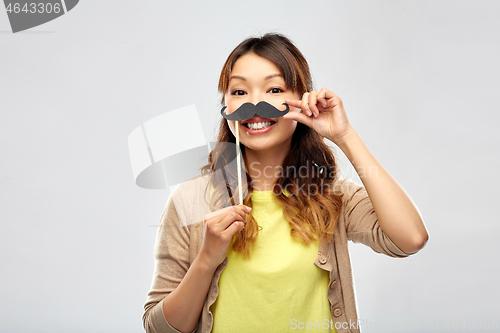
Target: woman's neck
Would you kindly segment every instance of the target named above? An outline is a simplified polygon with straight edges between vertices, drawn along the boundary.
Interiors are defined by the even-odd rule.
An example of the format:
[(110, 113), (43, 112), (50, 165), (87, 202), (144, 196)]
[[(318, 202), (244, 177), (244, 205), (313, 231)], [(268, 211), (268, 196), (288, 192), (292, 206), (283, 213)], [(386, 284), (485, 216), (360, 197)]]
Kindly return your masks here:
[(252, 186), (255, 191), (267, 191), (272, 190), (272, 188), (277, 179), (281, 176), (283, 163), (290, 150), (290, 145), (287, 149), (282, 149), (284, 148), (261, 151), (252, 150), (247, 148), (245, 150), (245, 161), (247, 172), (250, 176), (252, 180)]

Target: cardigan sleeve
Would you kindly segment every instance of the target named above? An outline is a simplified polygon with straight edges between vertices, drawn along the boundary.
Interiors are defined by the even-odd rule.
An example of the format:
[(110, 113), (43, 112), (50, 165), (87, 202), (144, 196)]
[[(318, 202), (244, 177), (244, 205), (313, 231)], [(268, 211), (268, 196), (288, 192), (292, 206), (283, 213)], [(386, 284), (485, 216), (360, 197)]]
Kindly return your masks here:
[(340, 180), (343, 195), (344, 215), (345, 225), (347, 233), (347, 239), (357, 243), (361, 243), (368, 246), (378, 253), (381, 253), (393, 257), (402, 258), (410, 255), (399, 249), (385, 233), (380, 226), (373, 206), (365, 188), (349, 179)]
[(185, 275), (190, 265), (189, 258), (189, 248), (190, 236), (188, 227), (181, 225), (175, 207), (172, 193), (169, 199), (161, 217), (154, 250), (155, 266), (152, 284), (147, 296), (147, 300), (144, 306), (143, 325), (146, 333), (181, 333), (177, 329), (173, 328), (166, 320), (163, 313), (163, 300), (178, 286)]

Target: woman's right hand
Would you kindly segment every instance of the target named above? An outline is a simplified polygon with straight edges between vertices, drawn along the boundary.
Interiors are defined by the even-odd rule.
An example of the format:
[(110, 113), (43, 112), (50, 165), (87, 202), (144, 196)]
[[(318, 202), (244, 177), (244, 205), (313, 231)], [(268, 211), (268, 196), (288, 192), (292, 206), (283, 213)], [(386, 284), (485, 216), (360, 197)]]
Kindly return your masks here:
[(199, 255), (198, 253), (199, 259), (203, 261), (209, 267), (214, 269), (223, 262), (226, 256), (229, 245), (235, 233), (243, 229), (246, 222), (246, 215), (251, 211), (250, 207), (243, 205), (238, 205), (221, 209), (205, 215), (204, 220), (204, 239)]

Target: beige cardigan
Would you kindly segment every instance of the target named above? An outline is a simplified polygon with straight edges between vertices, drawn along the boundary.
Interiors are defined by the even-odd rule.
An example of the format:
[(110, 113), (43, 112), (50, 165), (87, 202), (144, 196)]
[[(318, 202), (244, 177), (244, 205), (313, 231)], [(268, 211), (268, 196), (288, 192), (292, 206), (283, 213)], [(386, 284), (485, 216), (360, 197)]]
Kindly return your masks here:
[[(362, 243), (370, 247), (376, 252), (393, 257), (407, 257), (408, 255), (398, 248), (381, 229), (365, 188), (347, 179), (338, 181), (336, 189), (342, 191), (343, 202), (333, 242), (320, 241), (319, 252), (314, 264), (323, 269), (329, 271), (330, 279), (328, 293), (333, 321), (338, 333), (360, 333), (350, 260), (347, 241), (351, 240), (356, 243)], [(188, 222), (191, 216), (202, 216), (204, 210), (208, 212), (206, 187), (208, 177), (202, 177), (181, 185), (171, 194), (161, 218), (156, 240), (154, 254), (156, 263), (152, 284), (144, 307), (143, 324), (147, 333), (178, 333), (179, 331), (170, 326), (163, 315), (163, 299), (178, 286), (200, 249), (203, 239), (203, 227), (195, 228), (197, 223)], [(215, 271), (202, 311), (198, 325), (194, 332), (206, 333), (212, 330), (213, 316), (209, 308), (215, 301), (218, 295), (218, 283), (221, 272), (227, 266), (227, 257)], [(186, 226), (181, 226), (181, 221)]]

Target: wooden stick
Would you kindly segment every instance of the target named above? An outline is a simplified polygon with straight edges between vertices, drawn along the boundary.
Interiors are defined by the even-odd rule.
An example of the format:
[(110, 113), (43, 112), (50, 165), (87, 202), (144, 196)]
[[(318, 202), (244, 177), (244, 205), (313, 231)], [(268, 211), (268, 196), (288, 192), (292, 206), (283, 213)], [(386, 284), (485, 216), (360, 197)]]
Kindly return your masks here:
[(241, 154), (240, 148), (239, 131), (239, 122), (235, 120), (236, 143), (237, 161), (238, 182), (239, 196), (239, 205), (243, 204), (242, 189), (241, 168), (240, 156)]

